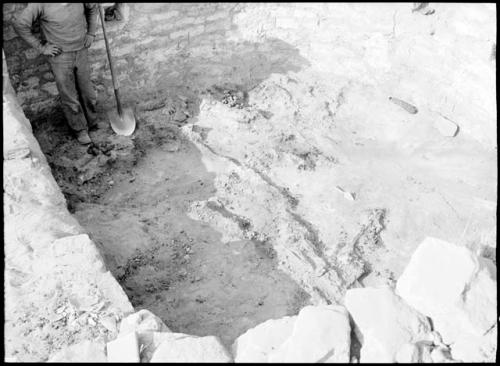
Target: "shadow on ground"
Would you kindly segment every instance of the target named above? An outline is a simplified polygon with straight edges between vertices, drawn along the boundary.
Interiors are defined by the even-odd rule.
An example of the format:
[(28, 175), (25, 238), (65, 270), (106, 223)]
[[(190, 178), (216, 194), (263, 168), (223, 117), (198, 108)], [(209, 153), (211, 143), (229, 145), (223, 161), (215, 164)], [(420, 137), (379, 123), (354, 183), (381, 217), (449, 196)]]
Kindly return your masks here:
[[(272, 248), (263, 248), (261, 243), (251, 241), (221, 242), (221, 234), (206, 224), (188, 218), (187, 211), (192, 202), (206, 200), (215, 193), (213, 174), (207, 171), (202, 161), (200, 151), (180, 134), (179, 127), (196, 117), (202, 97), (224, 98), (231, 94), (243, 95), (272, 74), (299, 70), (308, 63), (295, 49), (284, 42), (274, 39), (261, 44), (245, 43), (227, 43), (228, 53), (209, 60), (201, 57), (184, 57), (181, 77), (175, 84), (168, 77), (159, 75), (156, 91), (144, 94), (136, 103), (137, 130), (130, 139), (114, 135), (104, 119), (100, 122), (101, 129), (91, 133), (95, 149), (79, 145), (71, 136), (60, 109), (32, 121), (34, 133), (68, 202), (68, 207), (99, 247), (108, 267), (123, 287), (136, 309), (147, 308), (162, 318), (173, 331), (201, 335), (218, 335), (227, 346), (241, 333), (265, 320), (294, 314), (309, 301), (308, 295), (284, 273), (276, 269), (276, 259)], [(99, 106), (103, 117), (106, 104), (102, 101)], [(170, 84), (168, 89), (159, 88), (165, 83)]]

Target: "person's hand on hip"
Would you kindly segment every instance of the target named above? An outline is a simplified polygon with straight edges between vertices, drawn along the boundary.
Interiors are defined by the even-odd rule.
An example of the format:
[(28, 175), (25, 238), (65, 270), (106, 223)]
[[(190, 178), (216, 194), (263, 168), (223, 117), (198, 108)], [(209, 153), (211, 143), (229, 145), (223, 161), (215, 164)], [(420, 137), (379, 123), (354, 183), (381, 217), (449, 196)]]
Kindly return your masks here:
[(89, 48), (94, 40), (95, 36), (96, 35), (86, 34), (84, 41), (84, 46), (87, 48)]
[(62, 49), (58, 46), (48, 43), (42, 47), (42, 54), (47, 56), (52, 57), (59, 55), (62, 51)]

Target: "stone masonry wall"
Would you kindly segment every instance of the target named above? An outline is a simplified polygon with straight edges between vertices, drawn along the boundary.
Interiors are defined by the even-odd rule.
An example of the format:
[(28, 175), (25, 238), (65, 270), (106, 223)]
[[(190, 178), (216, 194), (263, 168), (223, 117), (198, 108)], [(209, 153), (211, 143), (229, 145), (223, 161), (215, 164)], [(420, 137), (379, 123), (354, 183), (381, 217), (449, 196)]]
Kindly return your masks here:
[[(417, 105), (419, 109), (436, 111), (460, 125), (460, 131), (490, 147), (496, 146), (495, 58), (492, 52), (496, 48), (495, 11), (491, 4), (433, 5), (437, 12), (430, 17), (411, 12), (412, 4), (277, 3), (131, 3), (124, 6), (125, 20), (106, 22), (124, 101), (130, 104), (163, 96), (178, 87), (190, 88), (196, 94), (212, 84), (230, 83), (255, 85), (274, 72), (296, 70), (298, 59), (326, 74), (341, 75), (373, 86), (379, 90), (385, 85), (385, 93), (396, 92)], [(39, 115), (55, 106), (57, 91), (48, 63), (17, 36), (12, 27), (12, 16), (24, 7), (25, 3), (4, 3), (4, 48), (13, 86), (28, 118)], [(114, 102), (102, 31), (99, 24), (96, 40), (90, 49), (93, 79), (97, 88), (101, 107), (111, 108)]]
[[(210, 62), (187, 61), (202, 55), (207, 59), (216, 52), (217, 46), (226, 39), (226, 34), (233, 29), (232, 18), (241, 5), (233, 3), (124, 3), (124, 19), (120, 21), (105, 22), (124, 101), (128, 103), (144, 100), (169, 86), (183, 85), (201, 75), (211, 75), (216, 79), (224, 75), (224, 68), (210, 68)], [(3, 45), (12, 84), (18, 95), (18, 99), (28, 118), (41, 115), (51, 110), (56, 104), (58, 93), (50, 67), (45, 56), (39, 54), (22, 40), (13, 29), (12, 23), (15, 15), (25, 7), (27, 3), (5, 3), (3, 7)], [(111, 80), (101, 25), (99, 19), (96, 39), (90, 50), (92, 77), (97, 89), (100, 106), (106, 106), (108, 101), (114, 103)]]
[(3, 58), (3, 148), (4, 231), (5, 278), (4, 282), (5, 300), (4, 348), (7, 361), (36, 362), (47, 360), (50, 355), (74, 343), (85, 341), (97, 341), (103, 345), (117, 335), (116, 323), (134, 310), (122, 288), (106, 268), (98, 249), (67, 209), (65, 199), (52, 175), (46, 159), (33, 135), (30, 123), (24, 115), (9, 84)]

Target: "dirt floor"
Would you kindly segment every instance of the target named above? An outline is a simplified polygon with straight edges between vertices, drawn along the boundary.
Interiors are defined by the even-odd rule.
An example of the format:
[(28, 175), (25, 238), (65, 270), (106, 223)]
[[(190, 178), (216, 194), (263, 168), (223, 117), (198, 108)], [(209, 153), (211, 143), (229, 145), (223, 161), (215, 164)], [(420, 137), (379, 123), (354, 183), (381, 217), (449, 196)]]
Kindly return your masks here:
[[(159, 315), (172, 330), (191, 334), (220, 336), (227, 346), (246, 330), (268, 319), (295, 314), (307, 303), (341, 301), (345, 290), (353, 286), (393, 285), (419, 242), (429, 235), (457, 242), (494, 257), (495, 234), (494, 205), (496, 170), (491, 169), (496, 153), (461, 135), (454, 138), (441, 136), (423, 111), (415, 117), (378, 90), (348, 80), (331, 85), (316, 71), (304, 71), (285, 75), (274, 74), (260, 84), (245, 88), (218, 84), (196, 94), (181, 89), (160, 99), (136, 104), (137, 130), (131, 138), (114, 135), (102, 114), (101, 128), (91, 133), (94, 145), (82, 147), (71, 137), (60, 113), (34, 123), (34, 131), (72, 212), (99, 247), (108, 266), (137, 309), (146, 308)], [(378, 119), (369, 110), (379, 110)]]
[(218, 84), (197, 94), (182, 90), (136, 106), (138, 127), (132, 138), (115, 136), (102, 115), (101, 128), (91, 133), (94, 144), (83, 148), (71, 137), (60, 113), (34, 123), (34, 131), (73, 213), (99, 247), (107, 265), (137, 309), (146, 308), (159, 315), (173, 331), (202, 335), (218, 335), (228, 347), (241, 333), (265, 320), (296, 314), (305, 304), (340, 301), (347, 287), (393, 285), (419, 242), (429, 235), (468, 246), (495, 260), (495, 152), (460, 134), (454, 138), (441, 136), (424, 109), (417, 116), (391, 101), (384, 92), (346, 79), (333, 84), (312, 69), (286, 75), (274, 74), (259, 84), (248, 88)]
[(201, 154), (197, 147), (182, 135), (174, 118), (181, 111), (187, 112), (196, 107), (195, 103), (164, 101), (156, 105), (143, 105), (137, 114), (138, 128), (131, 139), (115, 136), (106, 122), (101, 122), (99, 129), (90, 133), (95, 144), (90, 147), (80, 146), (71, 136), (59, 111), (48, 120), (34, 122), (34, 131), (48, 160), (54, 175), (68, 201), (68, 207), (99, 247), (108, 267), (124, 289), (136, 309), (148, 309), (162, 318), (171, 330), (198, 335), (219, 335), (227, 347), (244, 331), (266, 320), (295, 314), (309, 302), (309, 295), (288, 276), (277, 268), (275, 252), (271, 245), (255, 240), (221, 241), (221, 234), (207, 224), (188, 217), (188, 211), (192, 202), (208, 199), (214, 192), (214, 174), (207, 171), (201, 160)]

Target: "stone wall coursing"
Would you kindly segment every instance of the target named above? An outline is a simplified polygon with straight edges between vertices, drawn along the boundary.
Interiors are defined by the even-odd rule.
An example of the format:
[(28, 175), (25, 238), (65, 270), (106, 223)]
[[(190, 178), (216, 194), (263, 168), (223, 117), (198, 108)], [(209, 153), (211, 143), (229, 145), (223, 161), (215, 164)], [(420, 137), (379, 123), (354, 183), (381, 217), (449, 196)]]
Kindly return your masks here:
[[(121, 93), (125, 103), (132, 103), (149, 98), (168, 87), (194, 84), (196, 77), (210, 75), (217, 79), (224, 75), (227, 70), (224, 66), (218, 68), (213, 66), (214, 61), (208, 61), (216, 56), (218, 47), (225, 42), (227, 33), (234, 29), (232, 22), (235, 13), (242, 6), (234, 3), (124, 3), (124, 19), (120, 21), (110, 21), (105, 23), (114, 61), (121, 87)], [(45, 56), (39, 54), (28, 46), (15, 32), (12, 25), (14, 16), (25, 7), (27, 3), (5, 3), (3, 7), (3, 46), (6, 56), (12, 84), (17, 93), (20, 103), (29, 119), (47, 112), (56, 105), (58, 93), (50, 67)], [(93, 81), (96, 87), (101, 108), (115, 102), (101, 25), (99, 20), (97, 36), (89, 51)], [(219, 65), (227, 64), (226, 60), (219, 60)]]
[(491, 148), (496, 147), (497, 120), (496, 115), (496, 60), (490, 57), (492, 48), (496, 43), (496, 10), (494, 4), (455, 4), (431, 3), (430, 7), (436, 12), (428, 17), (412, 10), (412, 3), (296, 3), (290, 4), (268, 3), (256, 3), (245, 7), (235, 16), (234, 21), (238, 28), (237, 37), (241, 40), (257, 41), (262, 39), (277, 38), (298, 49), (301, 55), (307, 59), (312, 68), (324, 73), (325, 80), (329, 75), (340, 76), (390, 94), (397, 94), (417, 105), (419, 109), (437, 112), (458, 124), (461, 132)]
[(41, 362), (48, 359), (49, 355), (74, 343), (89, 340), (103, 343), (117, 336), (117, 332), (102, 324), (113, 324), (134, 310), (123, 290), (106, 267), (96, 246), (75, 219), (67, 210), (65, 199), (52, 175), (46, 159), (33, 135), (31, 127), (9, 86), (5, 62), (3, 58), (3, 157), (4, 221), (5, 304), (4, 344), (6, 356), (9, 360)]
[[(118, 22), (106, 22), (125, 103), (133, 103), (164, 95), (176, 87), (187, 87), (199, 91), (208, 86), (224, 83), (244, 84), (250, 81), (253, 86), (271, 73), (293, 70), (297, 65), (290, 60), (302, 58), (304, 63), (327, 74), (334, 74), (372, 86), (388, 94), (396, 94), (416, 105), (419, 109), (438, 112), (460, 126), (460, 131), (491, 147), (496, 146), (496, 115), (495, 82), (496, 60), (491, 58), (491, 50), (496, 42), (496, 13), (493, 4), (431, 4), (436, 12), (428, 17), (412, 11), (412, 4), (283, 3), (130, 3), (125, 5), (125, 20)], [(57, 96), (49, 65), (43, 56), (37, 56), (15, 33), (12, 27), (12, 16), (26, 5), (21, 3), (6, 3), (4, 7), (4, 46), (12, 82), (26, 115), (30, 118), (53, 107)], [(114, 105), (110, 76), (100, 24), (96, 40), (90, 49), (93, 79), (99, 94), (100, 106), (108, 108)]]

